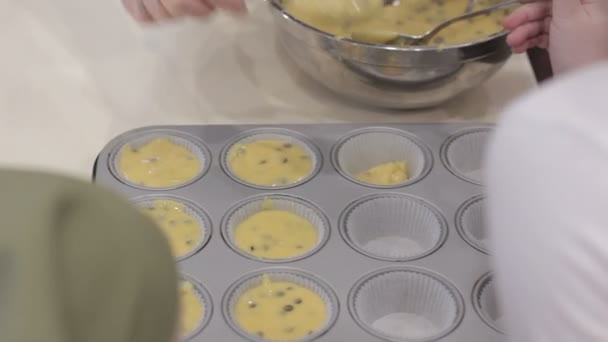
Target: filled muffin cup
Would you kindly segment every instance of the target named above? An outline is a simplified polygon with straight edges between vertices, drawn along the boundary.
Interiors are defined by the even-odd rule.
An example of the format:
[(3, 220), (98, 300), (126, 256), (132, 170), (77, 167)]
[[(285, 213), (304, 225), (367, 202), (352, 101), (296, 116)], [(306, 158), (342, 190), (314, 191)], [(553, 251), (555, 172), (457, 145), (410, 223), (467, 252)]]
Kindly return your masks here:
[(444, 243), (447, 236), (447, 225), (439, 210), (432, 205), (418, 198), (404, 194), (389, 193), (369, 195), (350, 204), (341, 215), (339, 229), (345, 241), (353, 248), (361, 253), (373, 258), (390, 261), (409, 261), (421, 258), (433, 253)]
[(202, 316), (196, 325), (196, 328), (182, 336), (182, 340), (189, 340), (193, 338), (202, 332), (208, 324), (212, 316), (213, 312), (213, 307), (212, 298), (210, 294), (206, 288), (198, 281), (194, 278), (189, 275), (183, 273), (179, 277), (180, 285), (184, 281), (188, 282), (193, 285), (194, 291), (196, 295), (198, 300), (204, 311)]
[(441, 155), (444, 165), (455, 175), (460, 178), (473, 184), (482, 185), (484, 178), (484, 168), (483, 161), (486, 147), (493, 131), (491, 128), (475, 128), (458, 133), (452, 136), (446, 141), (442, 147)]
[(498, 302), (493, 276), (491, 273), (487, 273), (478, 281), (473, 291), (473, 303), (476, 311), (480, 318), (489, 326), (500, 333), (505, 334), (503, 314)]
[[(295, 187), (307, 182), (313, 178), (320, 170), (322, 163), (322, 158), (319, 149), (307, 138), (299, 133), (284, 129), (276, 128), (268, 128), (264, 129), (256, 129), (246, 132), (232, 140), (223, 150), (220, 157), (222, 167), (225, 173), (234, 180), (242, 184), (253, 188), (267, 190), (277, 190)], [(293, 181), (290, 181), (288, 174), (278, 176), (275, 183), (269, 184), (260, 183), (249, 176), (240, 175), (235, 171), (230, 158), (241, 153), (247, 153), (247, 151), (238, 151), (244, 146), (256, 143), (261, 141), (274, 141), (281, 142), (281, 146), (276, 147), (278, 153), (285, 153), (286, 149), (290, 149), (296, 147), (302, 150), (302, 154), (298, 155), (296, 161), (291, 161), (287, 158), (281, 159), (285, 164), (296, 162), (300, 159), (310, 161), (311, 165), (310, 170)], [(266, 158), (260, 157), (255, 164), (264, 165), (269, 165)], [(259, 170), (253, 172), (264, 173), (268, 173), (267, 170)]]
[(489, 254), (487, 242), (487, 237), (485, 217), (485, 196), (479, 195), (468, 200), (458, 209), (456, 216), (456, 226), (459, 233), (466, 242), (474, 248), (484, 253)]
[[(246, 292), (261, 285), (264, 276), (268, 276), (272, 282), (288, 282), (311, 291), (319, 297), (324, 302), (326, 317), (321, 327), (304, 337), (299, 339), (290, 339), (289, 342), (309, 342), (317, 339), (326, 333), (334, 324), (337, 319), (339, 311), (339, 304), (337, 296), (331, 287), (321, 279), (316, 276), (301, 270), (290, 268), (268, 268), (256, 271), (246, 275), (239, 279), (230, 286), (223, 297), (223, 312), (225, 320), (232, 329), (240, 335), (249, 341), (258, 342), (263, 342), (267, 341), (280, 342), (279, 340), (274, 340), (264, 337), (263, 332), (250, 332), (245, 330), (238, 322), (235, 312), (237, 303)], [(292, 310), (296, 310), (297, 303), (288, 302)], [(282, 294), (288, 300), (290, 299), (286, 294)], [(255, 303), (251, 303), (250, 307), (254, 307)], [(288, 287), (284, 291), (289, 292)], [(277, 292), (277, 296), (281, 294)]]
[[(156, 190), (156, 191), (177, 189), (193, 183), (202, 177), (208, 170), (211, 163), (211, 155), (207, 147), (199, 140), (191, 136), (179, 132), (167, 130), (154, 130), (134, 133), (125, 137), (120, 145), (111, 152), (109, 159), (109, 168), (114, 177), (125, 184), (135, 188), (146, 190)], [(128, 177), (122, 169), (120, 165), (121, 158), (126, 150), (137, 151), (143, 147), (158, 139), (166, 139), (171, 143), (183, 148), (192, 154), (192, 158), (198, 161), (198, 171), (190, 177), (181, 181), (175, 181), (156, 186), (147, 185), (140, 180)], [(149, 160), (150, 165), (158, 160), (152, 160)]]
[[(361, 185), (377, 188), (396, 188), (415, 183), (428, 174), (432, 165), (432, 155), (429, 149), (417, 138), (406, 132), (389, 128), (377, 127), (379, 128), (367, 128), (351, 132), (341, 139), (334, 147), (332, 151), (332, 159), (334, 166), (340, 174), (351, 181)], [(406, 171), (406, 176), (404, 180), (399, 178), (381, 183), (362, 180), (361, 177), (369, 173), (371, 169), (390, 163), (399, 163), (405, 161)]]
[(445, 279), (438, 275), (422, 269), (411, 267), (391, 267), (374, 272), (365, 276), (356, 283), (349, 294), (348, 302), (350, 311), (353, 318), (361, 327), (373, 335), (391, 341), (433, 341), (449, 335), (461, 322), (464, 312), (464, 302), (458, 290)]
[[(131, 200), (137, 207), (143, 210), (154, 210), (156, 201), (168, 201), (175, 202), (182, 205), (184, 208), (184, 213), (191, 218), (187, 220), (193, 220), (192, 224), (196, 224), (201, 234), (201, 238), (197, 241), (192, 241), (188, 251), (180, 255), (175, 255), (176, 261), (182, 261), (198, 253), (208, 242), (212, 234), (212, 223), (205, 211), (193, 203), (185, 199), (178, 197), (165, 195), (163, 196), (149, 195), (135, 198)], [(158, 225), (157, 217), (151, 217)], [(156, 213), (148, 213), (154, 215)]]
[[(285, 263), (300, 260), (308, 257), (319, 251), (325, 244), (329, 238), (330, 230), (330, 224), (328, 219), (318, 207), (311, 203), (303, 199), (289, 195), (273, 194), (267, 194), (249, 198), (242, 201), (231, 208), (222, 221), (222, 235), (229, 246), (235, 251), (245, 257), (269, 263)], [(269, 209), (285, 212), (299, 216), (312, 224), (317, 234), (317, 239), (313, 246), (307, 249), (303, 249), (299, 254), (286, 258), (265, 258), (257, 256), (253, 253), (251, 249), (241, 248), (236, 244), (235, 237), (237, 229), (241, 223), (256, 214)]]

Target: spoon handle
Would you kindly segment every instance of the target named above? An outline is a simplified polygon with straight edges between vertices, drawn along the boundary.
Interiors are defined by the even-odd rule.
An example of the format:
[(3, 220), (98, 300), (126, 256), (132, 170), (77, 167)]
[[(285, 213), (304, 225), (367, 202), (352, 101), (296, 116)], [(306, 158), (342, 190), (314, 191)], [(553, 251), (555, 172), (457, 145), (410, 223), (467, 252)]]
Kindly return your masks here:
[(495, 5), (491, 6), (475, 11), (470, 12), (459, 16), (454, 17), (439, 24), (428, 31), (421, 36), (421, 38), (425, 38), (430, 36), (445, 27), (455, 22), (488, 13), (507, 7), (520, 3), (520, 0), (508, 0)]

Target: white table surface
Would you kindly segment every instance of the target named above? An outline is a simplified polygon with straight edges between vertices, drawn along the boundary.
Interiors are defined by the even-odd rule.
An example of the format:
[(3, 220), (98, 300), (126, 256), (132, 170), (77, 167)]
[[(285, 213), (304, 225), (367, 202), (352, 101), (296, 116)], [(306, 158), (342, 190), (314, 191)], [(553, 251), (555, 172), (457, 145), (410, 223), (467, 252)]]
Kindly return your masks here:
[(106, 142), (121, 132), (141, 126), (163, 124), (280, 123), (347, 122), (372, 123), (448, 121), (493, 121), (502, 108), (513, 99), (535, 87), (533, 73), (525, 56), (514, 56), (503, 70), (481, 87), (439, 108), (429, 110), (401, 112), (366, 108), (347, 103), (324, 91), (281, 61), (272, 33), (272, 25), (262, 0), (250, 0), (251, 15), (243, 19), (221, 14), (204, 21), (188, 21), (151, 28), (141, 28), (126, 16), (118, 0), (0, 0), (0, 147), (0, 166), (34, 168), (56, 171), (88, 179), (96, 155)]

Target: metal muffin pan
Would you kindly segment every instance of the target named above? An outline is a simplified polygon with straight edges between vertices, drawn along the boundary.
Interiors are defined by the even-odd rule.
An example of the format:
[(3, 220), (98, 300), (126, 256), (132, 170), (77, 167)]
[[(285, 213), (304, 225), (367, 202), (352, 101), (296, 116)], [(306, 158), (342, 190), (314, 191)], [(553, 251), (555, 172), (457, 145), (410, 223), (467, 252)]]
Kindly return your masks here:
[[(300, 341), (336, 342), (349, 341), (448, 342), (503, 341), (505, 335), (495, 327), (480, 306), (481, 291), (488, 288), (481, 286), (491, 271), (488, 252), (465, 240), (461, 225), (463, 208), (485, 192), (480, 182), (461, 175), (454, 165), (479, 174), (481, 165), (470, 165), (480, 160), (481, 156), (467, 156), (466, 148), (470, 145), (470, 153), (480, 153), (477, 138), (459, 146), (455, 155), (449, 155), (455, 140), (468, 134), (492, 134), (493, 126), (487, 124), (457, 123), (451, 124), (395, 124), (376, 126), (353, 124), (286, 125), (277, 126), (239, 125), (189, 126), (160, 126), (140, 128), (120, 135), (107, 144), (99, 154), (92, 173), (94, 181), (135, 201), (143, 196), (171, 196), (184, 199), (194, 204), (204, 212), (211, 222), (207, 228), (210, 239), (194, 254), (177, 262), (180, 270), (200, 282), (209, 293), (215, 309), (208, 323), (191, 341), (261, 341), (258, 337), (246, 335), (231, 323), (226, 301), (233, 297), (231, 292), (245, 279), (252, 279), (264, 273), (277, 274), (289, 273), (310, 275), (336, 299), (330, 311), (332, 317), (326, 330)], [(224, 223), (232, 210), (250, 199), (265, 195), (286, 196), (312, 205), (329, 224), (329, 229), (315, 250), (301, 257), (281, 262), (260, 260), (236, 251), (226, 239)], [(202, 176), (183, 186), (165, 190), (145, 189), (120, 180), (112, 170), (112, 159), (121, 145), (147, 134), (176, 134), (202, 144), (209, 154)], [(304, 141), (311, 153), (317, 153), (313, 172), (304, 182), (279, 189), (267, 189), (240, 182), (226, 172), (225, 153), (237, 138), (250, 136), (258, 132), (271, 132), (275, 134), (295, 134), (296, 140)], [(396, 134), (410, 141), (413, 148), (403, 149), (426, 159), (418, 162), (415, 180), (394, 187), (380, 187), (361, 184), (341, 169), (339, 153), (343, 143), (360, 134), (386, 132)], [(365, 221), (367, 207), (356, 213), (361, 204), (374, 199), (394, 199), (407, 210), (413, 203), (427, 212), (412, 222), (429, 228), (402, 230), (388, 219), (383, 226), (382, 215)], [(412, 243), (419, 243), (420, 250), (415, 253), (380, 254), (366, 243), (374, 236), (374, 231), (401, 234)], [(395, 323), (391, 314), (401, 309), (429, 326), (424, 328), (417, 320), (409, 330), (399, 326), (397, 332), (385, 330)], [(393, 305), (392, 309), (376, 305), (364, 296), (374, 296)], [(349, 216), (359, 220), (356, 225), (349, 226)], [(422, 297), (429, 298), (429, 303), (415, 303)], [(466, 155), (462, 161), (456, 157)]]

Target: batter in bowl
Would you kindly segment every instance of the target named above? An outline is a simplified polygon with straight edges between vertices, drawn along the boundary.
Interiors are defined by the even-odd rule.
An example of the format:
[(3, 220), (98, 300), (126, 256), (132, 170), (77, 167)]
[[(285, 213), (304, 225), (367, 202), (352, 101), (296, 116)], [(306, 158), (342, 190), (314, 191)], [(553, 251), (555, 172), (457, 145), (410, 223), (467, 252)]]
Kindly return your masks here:
[(182, 326), (182, 336), (187, 336), (191, 334), (196, 330), (203, 319), (205, 314), (205, 307), (192, 283), (186, 280), (182, 280), (179, 287), (180, 307), (180, 319)]
[(174, 143), (167, 138), (156, 138), (141, 146), (126, 145), (120, 152), (118, 163), (118, 168), (121, 175), (129, 181), (150, 188), (163, 188), (181, 185), (195, 178), (200, 173), (203, 166), (201, 162), (194, 153), (185, 147)]
[(292, 341), (301, 339), (316, 332), (326, 324), (328, 316), (326, 305), (323, 299), (313, 291), (291, 282), (283, 281), (272, 281), (268, 275), (264, 275), (261, 284), (251, 288), (243, 293), (237, 301), (234, 311), (234, 319), (241, 328), (250, 334), (272, 341)]
[(144, 207), (143, 211), (153, 219), (162, 230), (167, 238), (175, 257), (181, 257), (193, 251), (203, 239), (203, 230), (198, 219), (186, 212), (186, 208), (184, 204), (180, 202), (172, 200), (155, 200), (151, 206)]
[(249, 183), (260, 186), (282, 186), (296, 183), (306, 178), (313, 170), (313, 164), (312, 157), (308, 151), (302, 147), (286, 141), (278, 140), (259, 140), (249, 143), (236, 145), (231, 148), (228, 154), (228, 165), (233, 174), (239, 178)]
[[(377, 43), (385, 43), (396, 37), (394, 32), (417, 35), (422, 34), (438, 24), (452, 17), (464, 14), (469, 0), (416, 0), (400, 1), (398, 5), (384, 7), (365, 20), (350, 21), (349, 25), (340, 20), (328, 21), (323, 12), (310, 6), (318, 6), (317, 1), (297, 0), (283, 0), (283, 6), (287, 12), (303, 22), (322, 31), (341, 37), (352, 38), (354, 31), (357, 38), (366, 37), (366, 41)], [(452, 45), (476, 41), (503, 31), (502, 21), (511, 12), (507, 10), (498, 10), (486, 15), (479, 16), (452, 24), (440, 31), (429, 41), (427, 45), (437, 46)], [(496, 0), (479, 0), (474, 9), (481, 9), (497, 2)], [(343, 15), (350, 15), (345, 11)]]
[(394, 185), (403, 183), (408, 180), (408, 169), (405, 161), (397, 161), (395, 162), (389, 162), (378, 165), (366, 171), (356, 175), (356, 179), (362, 182), (375, 185)]
[(302, 255), (308, 252), (315, 247), (318, 241), (318, 232), (314, 225), (306, 219), (294, 213), (282, 210), (277, 210), (273, 209), (272, 202), (268, 200), (263, 205), (263, 210), (252, 215), (237, 225), (234, 232), (234, 241), (237, 247), (248, 254), (261, 258), (275, 260), (294, 258)]

